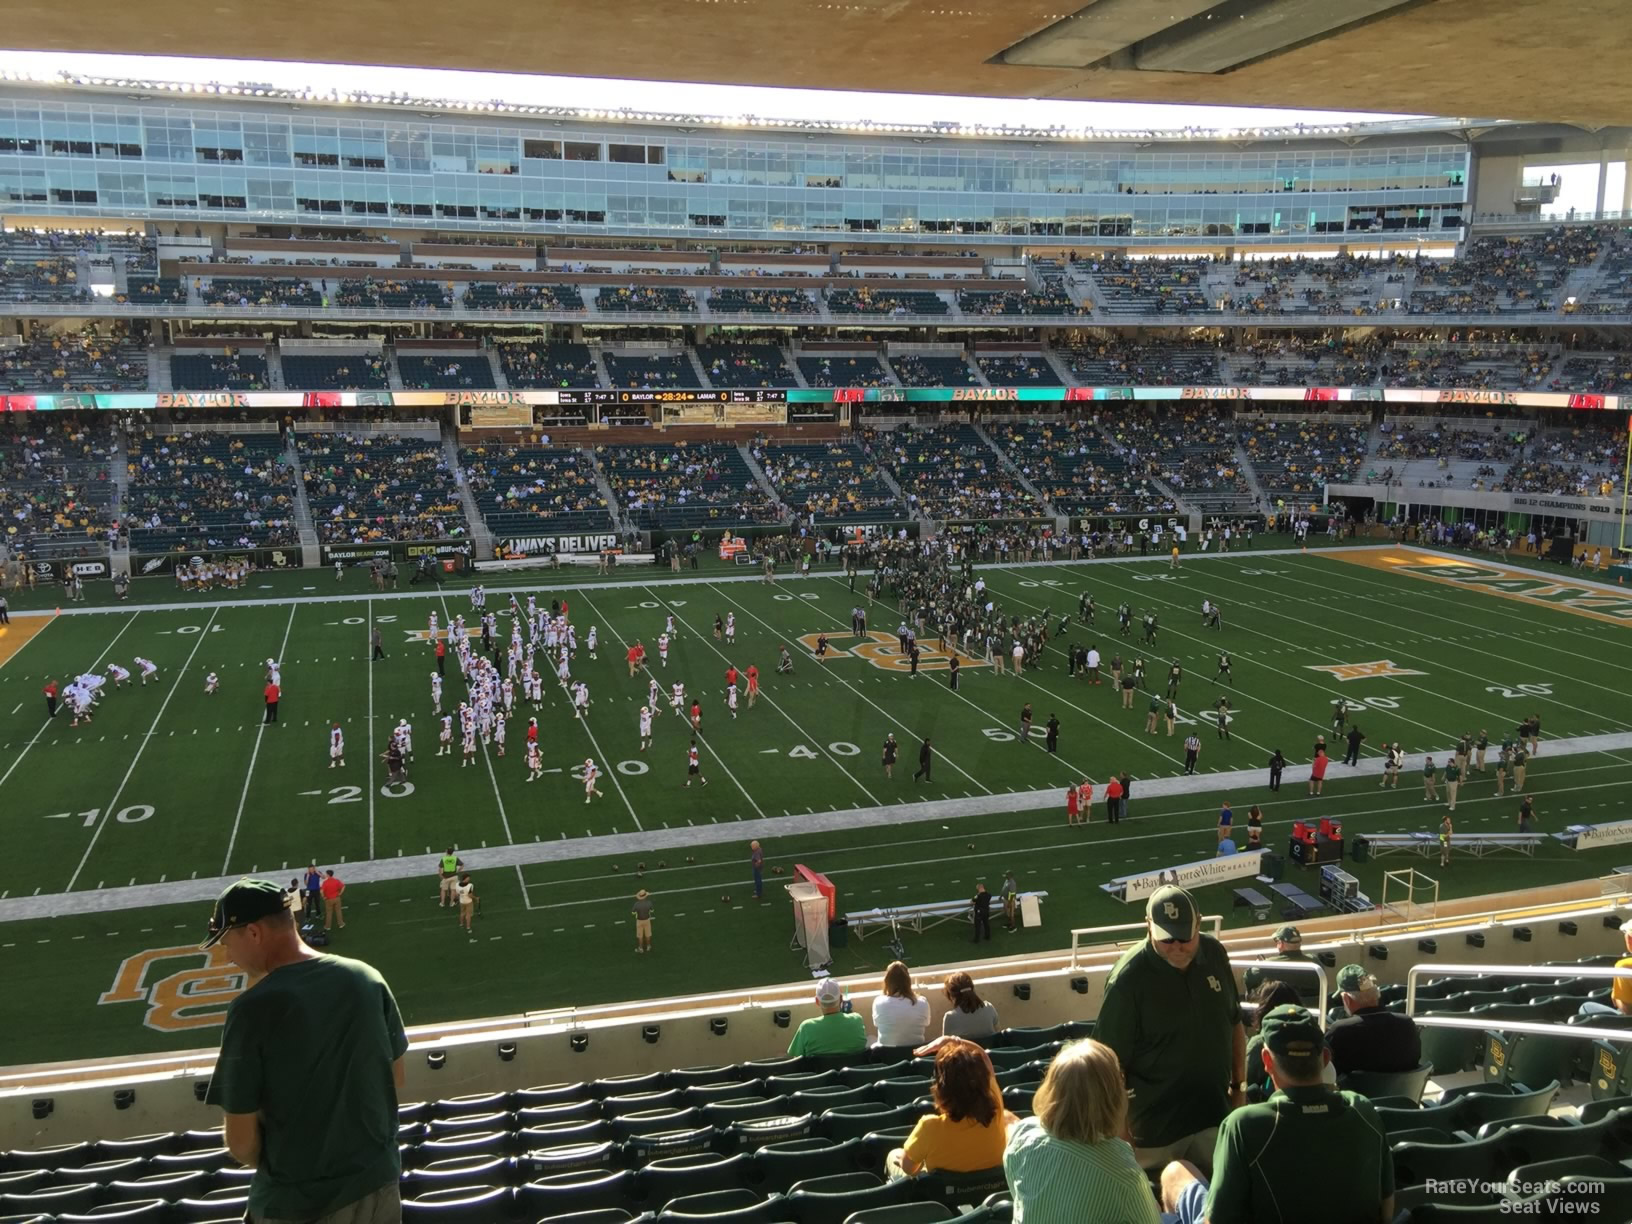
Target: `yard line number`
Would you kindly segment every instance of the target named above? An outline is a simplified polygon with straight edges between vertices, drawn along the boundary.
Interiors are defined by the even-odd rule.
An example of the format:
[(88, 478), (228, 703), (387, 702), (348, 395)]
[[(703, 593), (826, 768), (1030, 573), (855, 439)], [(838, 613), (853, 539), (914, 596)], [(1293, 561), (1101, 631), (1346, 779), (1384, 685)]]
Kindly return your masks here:
[[(155, 813), (155, 808), (150, 805), (132, 805), (123, 808), (115, 813), (114, 819), (121, 823), (139, 823), (152, 817)], [(68, 819), (77, 815), (82, 819), (82, 827), (90, 828), (95, 826), (101, 813), (100, 807), (76, 813), (70, 812), (48, 814), (45, 819)]]

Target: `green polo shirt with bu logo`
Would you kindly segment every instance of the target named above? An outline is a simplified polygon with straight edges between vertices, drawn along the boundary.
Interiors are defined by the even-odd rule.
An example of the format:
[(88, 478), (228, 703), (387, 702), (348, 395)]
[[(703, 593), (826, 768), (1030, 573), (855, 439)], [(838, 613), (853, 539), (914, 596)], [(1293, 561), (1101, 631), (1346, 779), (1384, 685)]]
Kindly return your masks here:
[(1187, 970), (1181, 972), (1164, 961), (1147, 940), (1126, 951), (1108, 977), (1094, 1037), (1117, 1052), (1130, 1093), (1130, 1124), (1137, 1148), (1161, 1147), (1219, 1124), (1228, 1112), (1234, 1032), (1240, 1021), (1238, 989), (1223, 945), (1209, 935), (1202, 935), (1196, 957)]
[(1381, 1219), (1381, 1204), (1394, 1190), (1394, 1172), (1386, 1133), (1369, 1100), (1357, 1094), (1322, 1084), (1284, 1088), (1265, 1102), (1232, 1111), (1219, 1131), (1206, 1207), (1208, 1224), (1289, 1224), (1316, 1219), (1325, 1224), (1374, 1224)]

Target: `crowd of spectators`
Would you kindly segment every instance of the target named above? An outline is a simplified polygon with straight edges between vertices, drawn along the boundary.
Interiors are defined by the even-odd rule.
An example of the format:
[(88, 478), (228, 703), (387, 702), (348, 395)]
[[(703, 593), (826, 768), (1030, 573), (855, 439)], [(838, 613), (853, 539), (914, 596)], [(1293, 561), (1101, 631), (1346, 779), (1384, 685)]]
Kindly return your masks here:
[(1121, 405), (1105, 424), (1133, 475), (1159, 479), (1204, 513), (1236, 507), (1252, 493), (1237, 458), (1233, 417), (1213, 406), (1182, 403), (1160, 406), (1145, 404)]
[(779, 346), (773, 343), (743, 344), (721, 343), (706, 343), (697, 345), (696, 352), (711, 385), (717, 388), (751, 389), (756, 388), (783, 388), (797, 386), (797, 380), (787, 366)]
[(437, 390), (490, 390), (495, 388), (492, 367), (485, 353), (445, 355), (407, 354), (398, 350), (397, 365), (403, 386), (408, 389)]
[(807, 292), (799, 289), (719, 287), (711, 291), (707, 302), (711, 311), (727, 313), (786, 315), (809, 315), (817, 313), (816, 304)]
[(1549, 383), (1550, 390), (1609, 394), (1632, 392), (1632, 353), (1572, 353), (1564, 358)]
[(1311, 419), (1305, 420), (1258, 420), (1240, 431), (1240, 442), (1266, 494), (1272, 501), (1305, 504), (1318, 499), (1326, 484), (1352, 481), (1363, 463), (1369, 442), (1367, 427), (1347, 423)]
[(1109, 513), (1165, 512), (1174, 509), (1174, 502), (1155, 487), (1110, 444), (1093, 419), (1077, 417), (1072, 419), (1017, 422), (991, 426), (993, 438), (1057, 513), (1070, 516)]
[(830, 312), (836, 315), (874, 315), (900, 317), (919, 315), (943, 315), (949, 313), (948, 304), (939, 294), (928, 291), (893, 290), (882, 287), (863, 286), (856, 288), (832, 288), (823, 290), (823, 296)]
[(782, 515), (755, 478), (735, 446), (727, 444), (691, 443), (670, 446), (598, 447), (596, 458), (621, 506), (639, 529), (740, 525), (778, 522)]
[(371, 278), (341, 280), (334, 297), (334, 305), (341, 307), (429, 310), (452, 308), (456, 302), (453, 284), (422, 280), (389, 280), (377, 281)]
[(293, 477), (282, 438), (275, 434), (231, 434), (204, 432), (154, 433), (151, 429), (128, 437), (129, 505), (124, 517), (132, 548), (138, 551), (169, 551), (261, 546), (291, 546), (298, 542)]
[(1521, 440), (1499, 424), (1486, 429), (1455, 428), (1439, 422), (1425, 423), (1420, 427), (1414, 422), (1399, 424), (1384, 422), (1383, 437), (1375, 452), (1377, 458), (1395, 461), (1407, 461), (1423, 459), (1502, 462), (1511, 462), (1520, 448)]
[(19, 301), (65, 301), (88, 300), (91, 294), (78, 285), (76, 259), (50, 256), (35, 258), (5, 258), (0, 261), (0, 299)]
[(599, 374), (594, 357), (588, 346), (580, 343), (531, 341), (495, 343), (508, 384), (517, 388), (596, 388), (599, 384)]
[(468, 309), (501, 312), (531, 312), (540, 311), (571, 312), (585, 310), (584, 302), (578, 289), (571, 285), (505, 282), (472, 284), (466, 289), (462, 301)]
[(962, 356), (930, 354), (906, 353), (891, 356), (890, 363), (903, 386), (916, 387), (979, 386), (979, 379)]
[(811, 387), (825, 388), (838, 387), (882, 387), (892, 385), (890, 377), (874, 356), (825, 356), (803, 355), (796, 359), (801, 373)]
[(906, 517), (903, 506), (881, 476), (870, 455), (858, 444), (846, 442), (756, 445), (751, 449), (783, 503), (802, 521), (883, 521)]
[(197, 353), (173, 353), (170, 360), (172, 385), (177, 390), (209, 391), (214, 390), (265, 391), (270, 385), (266, 358), (263, 350), (249, 351), (228, 347), (219, 352)]
[(327, 305), (327, 297), (309, 282), (295, 279), (249, 278), (216, 278), (201, 282), (199, 289), (202, 301), (209, 305), (248, 307), (273, 307), (280, 306), (318, 308)]
[(1279, 333), (1262, 332), (1228, 351), (1228, 378), (1235, 384), (1253, 386), (1335, 386), (1362, 387), (1374, 384), (1378, 379), (1386, 342), (1374, 337), (1352, 339), (1339, 332), (1309, 332), (1291, 331)]
[(679, 388), (693, 387), (698, 379), (686, 353), (622, 354), (606, 351), (603, 358), (613, 388), (646, 389)]
[(608, 532), (615, 527), (595, 474), (593, 463), (581, 450), (496, 443), (459, 450), (459, 462), (480, 513), (495, 536), (523, 535), (542, 530)]
[(1197, 261), (1173, 259), (1135, 259), (1111, 253), (1097, 253), (1072, 265), (1074, 270), (1090, 275), (1109, 313), (1133, 314), (1196, 313), (1209, 309), (1203, 288), (1206, 264)]
[(10, 553), (28, 556), (105, 542), (112, 534), (111, 501), (113, 491), (112, 468), (117, 447), (109, 426), (94, 420), (88, 423), (73, 415), (49, 416), (30, 414), (0, 414), (0, 541)]
[(299, 433), (295, 437), (303, 468), (306, 493), (317, 535), (325, 543), (366, 543), (387, 540), (450, 538), (465, 535), (464, 517), (453, 473), (448, 466), (440, 441), (375, 434)]
[(997, 454), (970, 425), (944, 425), (917, 429), (906, 427), (877, 434), (872, 452), (894, 476), (912, 508), (933, 519), (979, 521), (992, 519), (1041, 517), (1046, 511), (1018, 478), (1003, 467)]
[(1523, 453), (1493, 487), (1496, 491), (1584, 496), (1609, 496), (1621, 487), (1626, 443), (1625, 422), (1603, 422), (1588, 425), (1574, 424), (1542, 429), (1527, 441)]
[(1535, 344), (1513, 347), (1478, 344), (1432, 345), (1395, 345), (1382, 354), (1381, 376), (1385, 385), (1404, 387), (1441, 387), (1483, 389), (1526, 389), (1542, 384), (1553, 365), (1554, 355), (1549, 348)]
[(1023, 290), (993, 291), (959, 291), (957, 300), (960, 310), (967, 315), (992, 316), (1015, 316), (1044, 315), (1075, 316), (1089, 312), (1073, 301), (1061, 283), (1053, 282), (1035, 291)]
[(0, 348), (0, 384), (16, 392), (41, 391), (64, 393), (144, 389), (148, 383), (148, 371), (145, 350), (129, 338), (124, 322), (116, 322), (110, 327), (90, 322), (77, 330), (53, 331), (38, 325), (33, 334), (14, 347)]
[(698, 308), (695, 296), (686, 289), (670, 286), (642, 286), (633, 285), (625, 287), (602, 287), (596, 297), (597, 308), (604, 312), (673, 313), (695, 313)]
[(1131, 339), (1118, 336), (1100, 337), (1072, 336), (1068, 346), (1060, 349), (1059, 354), (1075, 377), (1090, 385), (1158, 385), (1163, 386), (1218, 385), (1220, 381), (1218, 349), (1210, 345), (1199, 344), (1180, 337), (1164, 340), (1152, 338)]
[(127, 281), (127, 292), (115, 299), (135, 303), (161, 305), (185, 305), (189, 299), (185, 283), (180, 278), (133, 277)]
[(1232, 310), (1249, 314), (1305, 314), (1367, 316), (1392, 308), (1399, 292), (1390, 292), (1390, 286), (1402, 282), (1408, 263), (1402, 259), (1380, 260), (1343, 254), (1330, 258), (1295, 257), (1245, 261), (1230, 266), (1234, 270), (1227, 286)]
[(992, 355), (977, 354), (976, 359), (977, 364), (989, 383), (995, 387), (1026, 386), (1030, 385), (1061, 386), (1060, 378), (1042, 356), (1006, 354)]
[(281, 353), (284, 383), (287, 388), (294, 390), (352, 390), (361, 389), (382, 390), (390, 387), (388, 364), (383, 353), (361, 351), (341, 354), (306, 352), (293, 352), (286, 350)]

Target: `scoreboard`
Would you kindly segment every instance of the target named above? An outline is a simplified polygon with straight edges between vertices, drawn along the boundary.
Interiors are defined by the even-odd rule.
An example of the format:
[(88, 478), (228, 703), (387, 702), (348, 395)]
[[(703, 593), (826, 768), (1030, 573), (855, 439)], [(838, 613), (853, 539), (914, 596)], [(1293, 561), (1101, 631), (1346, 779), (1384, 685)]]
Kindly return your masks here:
[(788, 396), (785, 389), (754, 388), (717, 390), (687, 389), (562, 390), (556, 393), (553, 402), (567, 406), (765, 404), (784, 405)]

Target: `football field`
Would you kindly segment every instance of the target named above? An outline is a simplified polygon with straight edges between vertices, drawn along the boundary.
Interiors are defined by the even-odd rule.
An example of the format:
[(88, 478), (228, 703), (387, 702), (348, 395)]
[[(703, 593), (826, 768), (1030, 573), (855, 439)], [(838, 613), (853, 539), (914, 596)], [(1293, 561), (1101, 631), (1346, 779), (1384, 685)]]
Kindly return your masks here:
[[(1142, 912), (1099, 891), (1105, 880), (1210, 856), (1219, 801), (1264, 805), (1265, 845), (1282, 852), (1293, 819), (1342, 815), (1346, 834), (1437, 829), (1443, 805), (1423, 800), (1422, 756), (1441, 762), (1463, 732), (1504, 740), (1523, 717), (1540, 715), (1543, 743), (1526, 779), (1545, 832), (1618, 817), (1632, 735), (1632, 604), (1611, 587), (1560, 584), (1565, 575), (1403, 548), (1375, 547), (1160, 560), (979, 568), (1002, 608), (1072, 621), (1019, 676), (966, 655), (957, 692), (932, 638), (915, 676), (896, 650), (897, 608), (853, 592), (837, 570), (771, 585), (720, 569), (674, 576), (653, 569), (555, 586), (542, 574), (489, 586), (489, 609), (507, 608), (509, 595), (567, 599), (579, 641), (571, 676), (590, 685), (590, 717), (573, 718), (566, 690), (548, 681), (540, 708), (518, 698), (506, 756), (486, 745), (470, 767), (437, 754), (428, 618), (472, 617), (467, 585), (376, 594), (320, 581), (316, 591), (223, 592), (14, 620), (0, 635), (0, 802), (11, 852), (0, 859), (0, 959), (30, 991), (8, 991), (0, 1012), (14, 1062), (209, 1045), (237, 980), (223, 960), (193, 950), (221, 878), (252, 872), (285, 882), (312, 860), (347, 880), (347, 924), (332, 949), (374, 961), (391, 977), (410, 1023), (737, 987), (802, 975), (779, 878), (767, 876), (767, 905), (752, 903), (746, 841), (761, 838), (773, 869), (804, 863), (834, 879), (841, 910), (960, 898), (1014, 870), (1023, 889), (1046, 890), (1041, 929), (997, 934), (996, 953), (1066, 945), (1070, 927), (1139, 919)], [(1621, 861), (1620, 849), (1577, 852), (1549, 843), (1532, 859), (1385, 860), (1351, 867), (1375, 900), (1383, 869), (1415, 865), (1440, 878), (1447, 897), (1603, 875)], [(138, 674), (122, 689), (107, 685), (91, 723), (46, 718), (41, 686), (116, 663)], [(1123, 771), (1135, 779), (1126, 822), (1066, 827), (1064, 787)], [(702, 785), (686, 786), (690, 725), (661, 708), (649, 752), (637, 735), (649, 675), (700, 699)], [(468, 939), (436, 904), (433, 856), (455, 844), (477, 881), (483, 911)], [(1517, 807), (1484, 773), (1465, 784), (1455, 816), (1458, 832), (1512, 830)], [(915, 964), (966, 957), (966, 925), (906, 936)], [(1146, 734), (1147, 710), (1175, 660), (1183, 669), (1176, 731)], [(644, 886), (658, 903), (654, 955), (633, 957), (627, 901)], [(415, 755), (404, 782), (388, 785), (380, 755), (400, 719), (412, 723)], [(1112, 654), (1146, 659), (1147, 688), (1125, 709), (1107, 668)], [(1340, 698), (1366, 737), (1359, 769), (1344, 766), (1331, 715)], [(761, 695), (731, 716), (723, 697), (727, 667), (760, 669)], [(838, 951), (836, 972), (869, 972), (889, 959), (878, 936)], [(1104, 654), (1103, 684), (1068, 674), (1063, 646), (1077, 641)], [(1315, 736), (1326, 735), (1334, 758), (1324, 796), (1305, 793)], [(1379, 790), (1377, 757), (1396, 740), (1407, 754), (1399, 789)], [(284, 688), (277, 723), (263, 722), (266, 659), (280, 660)], [(537, 717), (546, 773), (526, 782), (526, 719)], [(1265, 764), (1276, 748), (1289, 760), (1284, 789), (1270, 795)], [(345, 767), (329, 768), (329, 727), (338, 721), (346, 739)], [(1202, 889), (1206, 911), (1230, 914), (1229, 885)], [(1185, 736), (1201, 738), (1197, 777), (1182, 777)], [(585, 804), (584, 759), (598, 763), (601, 795)], [(624, 648), (640, 639), (649, 669), (631, 678)], [(1132, 637), (1118, 636), (1115, 607), (1127, 601), (1136, 613)], [(931, 778), (913, 779), (923, 739), (935, 747)], [(669, 615), (677, 628), (665, 668), (655, 645)], [(901, 744), (892, 777), (879, 762), (887, 732)], [(715, 638), (714, 617), (735, 613), (735, 643)], [(450, 654), (444, 710), (464, 695)], [(1203, 627), (1202, 599), (1222, 605), (1222, 629)], [(1155, 647), (1142, 644), (1143, 613), (1161, 618)], [(1083, 591), (1098, 603), (1094, 626), (1076, 616)], [(1044, 750), (1043, 726), (1058, 717), (1058, 751)], [(1229, 698), (1227, 740), (1216, 726), (1219, 696)], [(867, 610), (867, 636), (850, 631), (855, 606)], [(795, 658), (790, 676), (775, 672), (781, 645)], [(1234, 661), (1230, 679), (1215, 677), (1221, 651)], [(831, 640), (825, 663), (812, 654), (818, 633)], [(1035, 718), (1029, 743), (1019, 723), (1027, 702)], [(136, 655), (159, 670), (142, 686)], [(376, 628), (386, 657), (369, 659)]]

